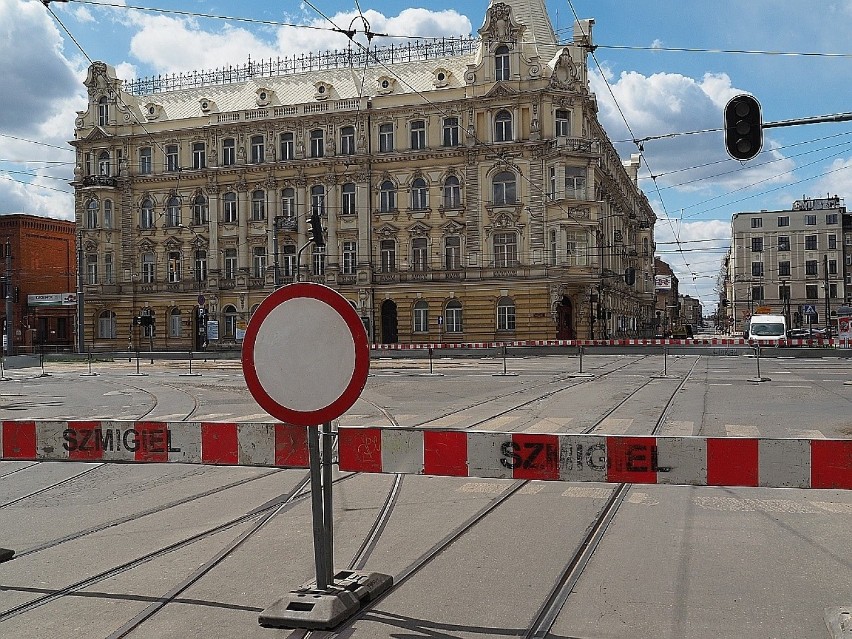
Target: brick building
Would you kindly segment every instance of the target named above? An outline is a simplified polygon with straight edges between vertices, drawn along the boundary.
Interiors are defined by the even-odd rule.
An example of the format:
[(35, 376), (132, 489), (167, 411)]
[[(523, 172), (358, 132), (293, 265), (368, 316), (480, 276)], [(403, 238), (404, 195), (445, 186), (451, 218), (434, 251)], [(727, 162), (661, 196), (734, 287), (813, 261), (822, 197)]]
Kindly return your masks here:
[[(5, 336), (6, 305), (5, 301), (8, 284), (12, 298), (12, 353), (32, 352), (42, 347), (72, 349), (75, 342), (76, 293), (76, 258), (75, 223), (25, 214), (0, 215), (0, 265), (5, 279), (0, 287), (0, 316), (3, 320), (3, 335)], [(6, 270), (9, 256), (11, 254), (11, 271)]]

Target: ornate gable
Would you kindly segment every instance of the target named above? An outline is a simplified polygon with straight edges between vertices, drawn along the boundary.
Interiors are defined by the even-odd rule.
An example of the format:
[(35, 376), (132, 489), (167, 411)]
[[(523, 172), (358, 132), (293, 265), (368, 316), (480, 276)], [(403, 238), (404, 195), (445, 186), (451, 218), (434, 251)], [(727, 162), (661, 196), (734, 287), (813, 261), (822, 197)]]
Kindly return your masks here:
[(497, 1), (488, 9), (484, 23), (478, 32), (486, 46), (488, 51), (492, 51), (501, 45), (506, 45), (512, 50), (522, 38), (526, 27), (515, 22), (511, 6)]

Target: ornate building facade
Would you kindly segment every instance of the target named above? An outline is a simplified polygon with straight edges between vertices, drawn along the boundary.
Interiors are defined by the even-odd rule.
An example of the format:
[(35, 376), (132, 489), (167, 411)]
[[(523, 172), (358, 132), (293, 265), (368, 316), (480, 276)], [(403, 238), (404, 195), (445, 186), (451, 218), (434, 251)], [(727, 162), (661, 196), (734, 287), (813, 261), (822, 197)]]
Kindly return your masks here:
[[(634, 336), (650, 334), (654, 320), (653, 233), (655, 214), (637, 184), (638, 156), (623, 163), (598, 121), (596, 99), (589, 89), (587, 55), (592, 47), (592, 19), (576, 23), (572, 42), (558, 43), (542, 1), (492, 2), (477, 37), (300, 57), (211, 72), (122, 82), (108, 64), (94, 62), (86, 80), (90, 107), (76, 119), (75, 201), (86, 270), (84, 321), (86, 342), (96, 348), (118, 348), (134, 338), (132, 317), (154, 315), (154, 348), (197, 349), (209, 337), (211, 348), (235, 346), (254, 309), (274, 288), (299, 278), (332, 286), (356, 307), (373, 342), (448, 342)], [(307, 217), (319, 212), (326, 230), (326, 247), (310, 245)]]

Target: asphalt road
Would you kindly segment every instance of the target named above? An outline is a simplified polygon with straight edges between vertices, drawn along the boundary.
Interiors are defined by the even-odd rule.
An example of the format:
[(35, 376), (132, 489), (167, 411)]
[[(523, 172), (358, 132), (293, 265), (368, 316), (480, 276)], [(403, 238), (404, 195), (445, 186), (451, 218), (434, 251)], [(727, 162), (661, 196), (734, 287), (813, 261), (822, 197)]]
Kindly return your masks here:
[[(304, 470), (188, 465), (0, 461), (0, 547), (16, 550), (16, 558), (0, 565), (0, 637), (304, 637), (305, 632), (259, 627), (257, 615), (277, 598), (314, 577), (310, 499), (287, 501), (307, 475)], [(602, 535), (546, 635), (554, 639), (644, 637), (666, 638), (833, 637), (830, 624), (852, 605), (852, 491), (632, 485)], [(659, 423), (659, 434), (729, 437), (852, 438), (852, 372), (844, 358), (761, 358), (759, 377), (753, 356), (682, 352), (665, 357), (634, 350), (628, 354), (586, 355), (582, 366), (594, 378), (571, 378), (580, 366), (575, 355), (444, 358), (376, 358), (361, 399), (339, 420), (342, 425), (413, 426), (516, 432), (583, 432), (646, 435)], [(528, 636), (532, 622), (615, 486), (601, 483), (529, 482), (517, 487), (513, 480), (334, 473), (335, 569), (346, 569), (363, 546), (393, 491), (392, 506), (364, 561), (364, 569), (406, 578), (387, 596), (335, 632), (312, 635), (354, 638), (495, 638)], [(142, 362), (124, 360), (93, 363), (91, 377), (85, 364), (49, 363), (41, 367), (7, 370), (0, 386), (1, 419), (51, 419), (272, 422), (247, 392), (238, 362), (194, 362), (191, 377), (185, 360)], [(417, 561), (514, 486), (516, 491), (412, 573)]]

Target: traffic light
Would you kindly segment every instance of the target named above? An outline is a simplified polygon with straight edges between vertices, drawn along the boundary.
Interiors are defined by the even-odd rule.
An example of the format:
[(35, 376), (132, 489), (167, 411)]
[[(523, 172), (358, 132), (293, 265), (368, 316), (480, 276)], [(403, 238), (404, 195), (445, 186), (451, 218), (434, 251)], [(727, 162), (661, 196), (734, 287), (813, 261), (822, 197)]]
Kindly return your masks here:
[(325, 246), (325, 242), (321, 223), (321, 219), (318, 213), (314, 211), (309, 219), (311, 230), (311, 240), (317, 247), (321, 247)]
[(625, 283), (630, 286), (633, 286), (635, 283), (636, 269), (632, 267), (628, 267), (625, 271), (624, 275)]
[(724, 126), (726, 150), (732, 158), (743, 161), (752, 159), (761, 151), (763, 141), (761, 108), (757, 99), (750, 95), (743, 94), (732, 98), (727, 104), (724, 111)]

